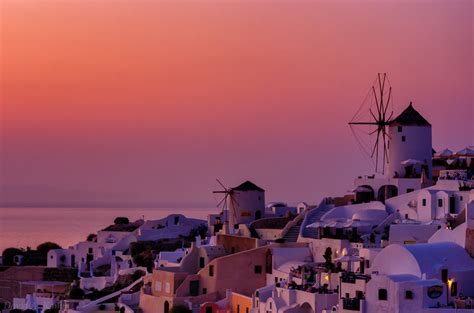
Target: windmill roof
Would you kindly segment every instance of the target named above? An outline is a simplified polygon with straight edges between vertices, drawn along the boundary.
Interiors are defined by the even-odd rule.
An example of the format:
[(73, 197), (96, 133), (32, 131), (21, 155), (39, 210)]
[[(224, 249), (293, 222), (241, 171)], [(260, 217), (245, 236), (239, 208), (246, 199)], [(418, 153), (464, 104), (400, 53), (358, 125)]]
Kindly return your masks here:
[(261, 188), (250, 181), (245, 181), (245, 182), (236, 187), (232, 188), (232, 190), (245, 191), (260, 191), (264, 192), (264, 189)]
[(393, 120), (389, 123), (392, 125), (397, 125), (418, 126), (431, 126), (431, 124), (416, 110), (414, 108), (411, 102), (410, 102), (409, 106), (399, 115)]

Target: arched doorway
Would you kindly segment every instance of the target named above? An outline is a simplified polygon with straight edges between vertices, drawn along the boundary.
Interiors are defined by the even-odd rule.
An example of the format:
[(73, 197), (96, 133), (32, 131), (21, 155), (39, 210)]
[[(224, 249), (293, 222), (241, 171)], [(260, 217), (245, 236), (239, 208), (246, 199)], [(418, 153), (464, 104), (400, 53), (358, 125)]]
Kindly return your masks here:
[(169, 313), (169, 308), (170, 310), (169, 306), (170, 306), (168, 301), (165, 301), (164, 304), (164, 313)]
[(298, 311), (298, 312), (303, 313), (314, 313), (314, 311), (311, 306), (308, 302), (306, 302), (301, 305), (299, 310)]
[(375, 194), (374, 190), (371, 186), (367, 185), (361, 185), (355, 189), (356, 193), (356, 202), (359, 203), (364, 203), (369, 202), (375, 200)]
[(378, 195), (377, 199), (382, 202), (384, 203), (386, 199), (388, 199), (394, 197), (398, 195), (398, 189), (396, 186), (392, 185), (384, 185), (380, 187), (378, 191)]

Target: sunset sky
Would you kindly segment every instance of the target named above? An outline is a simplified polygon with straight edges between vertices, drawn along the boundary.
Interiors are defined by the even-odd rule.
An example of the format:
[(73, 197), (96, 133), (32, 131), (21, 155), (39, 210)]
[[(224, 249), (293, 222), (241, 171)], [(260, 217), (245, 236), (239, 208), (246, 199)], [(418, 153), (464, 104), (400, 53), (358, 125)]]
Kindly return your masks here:
[(354, 176), (373, 173), (372, 165), (360, 152), (347, 124), (358, 108), (378, 72), (388, 72), (393, 89), (395, 111), (400, 113), (411, 101), (433, 126), (433, 145), (435, 149), (448, 147), (456, 151), (474, 143), (473, 1), (463, 1), (211, 1), (1, 0), (0, 75), (0, 136), (0, 205), (87, 205), (210, 206), (216, 203), (211, 191), (219, 187), (215, 177), (232, 186), (249, 179), (267, 190), (267, 200), (318, 202), (324, 195), (339, 195), (351, 189)]

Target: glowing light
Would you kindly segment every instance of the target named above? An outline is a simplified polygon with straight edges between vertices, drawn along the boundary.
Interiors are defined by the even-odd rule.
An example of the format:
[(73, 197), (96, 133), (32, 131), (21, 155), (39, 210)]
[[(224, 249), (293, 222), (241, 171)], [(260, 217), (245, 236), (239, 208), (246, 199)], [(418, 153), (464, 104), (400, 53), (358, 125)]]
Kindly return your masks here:
[(452, 284), (454, 281), (454, 279), (448, 279), (448, 286), (450, 290), (452, 285)]
[(327, 274), (326, 273), (324, 277), (325, 281), (329, 281), (329, 275)]

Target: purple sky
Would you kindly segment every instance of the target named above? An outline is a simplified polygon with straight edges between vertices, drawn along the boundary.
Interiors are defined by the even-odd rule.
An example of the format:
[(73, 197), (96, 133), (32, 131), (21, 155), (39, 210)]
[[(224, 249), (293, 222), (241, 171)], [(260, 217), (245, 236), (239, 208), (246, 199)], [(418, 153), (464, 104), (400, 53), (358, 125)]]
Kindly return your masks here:
[(108, 2), (100, 1), (6, 1), (2, 2), (1, 112), (0, 121), (1, 205), (83, 205), (210, 206), (216, 203), (211, 191), (217, 189), (216, 177), (231, 187), (249, 179), (267, 190), (267, 200), (318, 202), (324, 195), (340, 195), (351, 189), (354, 176), (372, 173), (373, 168), (360, 152), (347, 124), (364, 98), (377, 72), (388, 72), (393, 89), (396, 114), (411, 102), (433, 124), (433, 143), (435, 150), (447, 147), (456, 150), (474, 144), (473, 79), (473, 1), (274, 1), (271, 6), (265, 1), (197, 1), (179, 5), (173, 2), (127, 1)]

